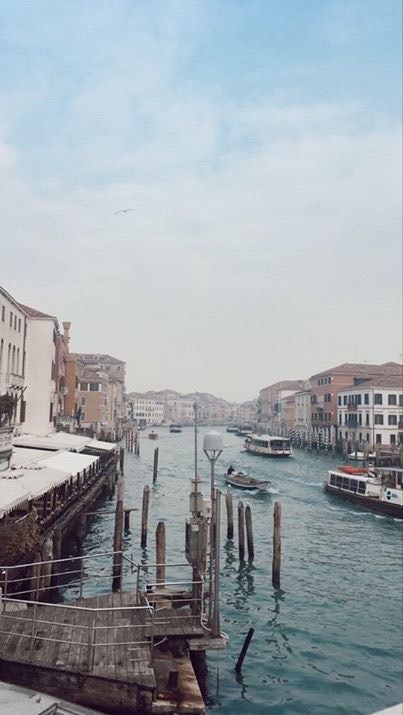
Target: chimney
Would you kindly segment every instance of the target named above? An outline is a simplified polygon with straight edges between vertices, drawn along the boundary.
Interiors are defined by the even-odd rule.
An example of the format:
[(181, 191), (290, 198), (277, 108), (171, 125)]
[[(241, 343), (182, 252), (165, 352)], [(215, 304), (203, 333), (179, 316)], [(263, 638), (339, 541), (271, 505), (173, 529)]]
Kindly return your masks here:
[(71, 325), (71, 322), (69, 321), (63, 321), (64, 338), (67, 343), (68, 344), (70, 340), (70, 336), (69, 333)]

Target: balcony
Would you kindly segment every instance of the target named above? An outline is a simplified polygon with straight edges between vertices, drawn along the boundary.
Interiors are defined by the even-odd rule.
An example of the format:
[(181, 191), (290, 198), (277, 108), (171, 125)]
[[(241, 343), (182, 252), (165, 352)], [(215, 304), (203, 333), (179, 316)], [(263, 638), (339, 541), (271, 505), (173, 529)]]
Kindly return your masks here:
[(357, 405), (351, 403), (347, 405), (347, 411), (350, 412), (357, 412)]
[(10, 389), (19, 389), (23, 387), (24, 385), (24, 377), (18, 374), (10, 372), (6, 373), (6, 382), (9, 387), (7, 388)]

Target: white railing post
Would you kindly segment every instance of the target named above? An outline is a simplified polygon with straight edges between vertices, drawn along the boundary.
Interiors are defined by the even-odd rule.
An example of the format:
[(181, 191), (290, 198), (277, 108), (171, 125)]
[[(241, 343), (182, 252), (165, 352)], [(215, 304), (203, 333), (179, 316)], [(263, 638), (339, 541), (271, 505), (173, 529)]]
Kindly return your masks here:
[(31, 629), (30, 650), (30, 660), (32, 663), (33, 651), (35, 636), (36, 614), (37, 605), (35, 602), (32, 608), (33, 608), (32, 624)]

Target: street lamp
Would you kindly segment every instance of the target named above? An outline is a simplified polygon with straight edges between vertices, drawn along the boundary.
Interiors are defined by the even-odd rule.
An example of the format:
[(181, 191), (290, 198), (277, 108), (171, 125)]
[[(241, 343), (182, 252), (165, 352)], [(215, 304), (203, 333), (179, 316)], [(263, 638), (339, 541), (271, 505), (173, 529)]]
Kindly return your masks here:
[(214, 482), (214, 470), (215, 464), (222, 452), (223, 446), (222, 436), (216, 432), (209, 432), (204, 436), (203, 445), (203, 450), (210, 464), (211, 470), (211, 502), (212, 514), (210, 532), (210, 556), (209, 601), (209, 618), (212, 637), (215, 638), (220, 636), (219, 602), (219, 569), (220, 547), (220, 502), (221, 492), (215, 489)]

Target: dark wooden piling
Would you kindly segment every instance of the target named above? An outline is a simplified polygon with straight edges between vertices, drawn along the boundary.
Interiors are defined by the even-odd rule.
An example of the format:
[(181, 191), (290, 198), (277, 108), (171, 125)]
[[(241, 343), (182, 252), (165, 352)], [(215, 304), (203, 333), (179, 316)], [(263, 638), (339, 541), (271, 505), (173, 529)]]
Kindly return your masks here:
[(141, 546), (142, 548), (146, 547), (147, 541), (148, 519), (149, 501), (150, 489), (148, 485), (146, 485), (143, 490), (142, 512), (141, 529)]
[(238, 504), (238, 536), (239, 554), (239, 558), (240, 562), (244, 562), (245, 550), (245, 521), (244, 506), (241, 500)]
[(75, 534), (78, 542), (81, 545), (86, 535), (87, 525), (87, 516), (85, 511), (82, 511), (77, 518)]
[(248, 559), (251, 563), (254, 559), (254, 545), (253, 534), (252, 517), (251, 508), (249, 504), (247, 504), (245, 510), (245, 519), (247, 542), (248, 555)]
[(254, 633), (254, 628), (250, 628), (246, 637), (240, 653), (239, 657), (235, 666), (236, 673), (240, 673), (242, 667), (243, 661), (245, 657), (252, 638)]
[(117, 499), (115, 515), (114, 536), (113, 549), (114, 553), (113, 562), (113, 578), (112, 587), (113, 591), (119, 590), (121, 585), (122, 567), (123, 560), (122, 558), (123, 534), (123, 506), (124, 484), (124, 478), (119, 478), (117, 485)]
[(155, 484), (157, 480), (158, 472), (159, 449), (159, 448), (158, 447), (154, 449), (154, 455), (153, 474), (153, 483)]
[(127, 533), (130, 531), (130, 509), (125, 509), (124, 512), (124, 532)]
[(123, 476), (124, 470), (124, 451), (123, 447), (120, 448), (119, 457), (119, 462), (120, 472)]
[(156, 532), (156, 561), (157, 565), (156, 572), (156, 578), (157, 584), (162, 584), (165, 582), (165, 578), (166, 550), (166, 538), (165, 523), (161, 521), (157, 523)]
[(280, 588), (281, 555), (281, 504), (275, 501), (273, 515), (273, 547), (272, 570), (272, 584), (274, 588)]
[(226, 505), (227, 521), (227, 539), (233, 539), (234, 533), (233, 505), (233, 498), (231, 490), (227, 490), (225, 500)]

